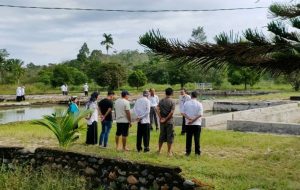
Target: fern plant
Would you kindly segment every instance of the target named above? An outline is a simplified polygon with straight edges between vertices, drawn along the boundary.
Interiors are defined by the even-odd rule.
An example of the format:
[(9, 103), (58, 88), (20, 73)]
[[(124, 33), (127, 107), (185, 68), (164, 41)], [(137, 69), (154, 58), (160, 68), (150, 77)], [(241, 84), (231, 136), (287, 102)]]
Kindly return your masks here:
[(78, 128), (75, 127), (79, 122), (82, 118), (84, 118), (92, 112), (88, 110), (84, 111), (81, 111), (77, 114), (71, 114), (66, 111), (64, 112), (57, 112), (50, 115), (44, 115), (43, 120), (39, 120), (33, 121), (33, 124), (37, 124), (43, 126), (47, 128), (54, 134), (58, 141), (60, 147), (66, 149), (71, 145), (78, 140), (80, 131), (83, 130), (83, 126), (78, 125)]

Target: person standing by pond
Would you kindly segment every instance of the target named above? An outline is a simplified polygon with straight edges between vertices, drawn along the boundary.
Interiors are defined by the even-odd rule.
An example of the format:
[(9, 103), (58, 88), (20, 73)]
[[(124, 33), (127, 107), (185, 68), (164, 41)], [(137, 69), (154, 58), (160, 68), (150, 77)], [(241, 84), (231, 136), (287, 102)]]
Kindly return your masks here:
[(168, 87), (165, 91), (166, 97), (163, 99), (161, 99), (158, 105), (157, 111), (160, 121), (160, 129), (159, 144), (159, 148), (158, 153), (160, 154), (161, 153), (161, 149), (164, 142), (167, 142), (168, 150), (168, 155), (172, 157), (172, 145), (174, 141), (174, 133), (173, 116), (175, 109), (175, 103), (173, 99), (172, 100), (173, 93), (173, 89)]
[(153, 121), (155, 123), (156, 131), (160, 128), (158, 128), (157, 113), (156, 108), (159, 102), (159, 98), (158, 97), (155, 93), (155, 89), (153, 88), (151, 88), (150, 91), (150, 95), (149, 97), (151, 109), (150, 107), (150, 130), (153, 130), (153, 126), (152, 128)]
[(97, 144), (98, 128), (98, 119), (99, 113), (98, 109), (97, 100), (99, 96), (98, 92), (93, 92), (86, 106), (86, 109), (91, 110), (92, 113), (86, 118), (87, 122), (87, 129), (86, 144), (93, 144), (91, 145)]
[(200, 145), (201, 124), (201, 118), (203, 115), (203, 107), (201, 103), (197, 100), (197, 91), (196, 93), (195, 91), (191, 93), (192, 99), (184, 104), (183, 113), (184, 116), (186, 121), (186, 156), (189, 156), (191, 152), (192, 140), (192, 139), (194, 135), (195, 148), (195, 152), (196, 156), (201, 154)]
[(85, 83), (83, 87), (85, 96), (88, 96), (88, 89), (89, 87), (87, 83)]
[(18, 102), (22, 101), (22, 91), (21, 87), (17, 87), (16, 92), (16, 101)]
[(108, 91), (107, 96), (107, 97), (100, 101), (98, 105), (101, 113), (101, 116), (102, 130), (100, 135), (99, 146), (102, 147), (106, 148), (107, 146), (109, 134), (111, 129), (113, 120), (112, 115), (113, 105), (113, 101), (115, 93), (112, 91)]
[(116, 148), (118, 151), (119, 144), (119, 140), (122, 135), (122, 147), (124, 151), (128, 151), (129, 150), (126, 145), (127, 141), (128, 131), (129, 133), (129, 127), (131, 127), (131, 123), (130, 104), (128, 100), (129, 98), (129, 92), (125, 90), (121, 92), (121, 98), (118, 99), (115, 103), (115, 108), (116, 118), (117, 128), (115, 140), (116, 142)]
[(148, 98), (149, 94), (149, 91), (147, 90), (146, 89), (143, 93), (143, 97), (140, 98), (136, 101), (133, 109), (137, 117), (137, 122), (138, 122), (136, 147), (138, 152), (142, 151), (142, 147), (141, 145), (143, 139), (144, 148), (144, 152), (148, 152), (150, 149), (149, 150), (150, 132), (150, 102)]
[(179, 106), (180, 112), (182, 116), (182, 126), (181, 135), (184, 135), (186, 132), (186, 125), (185, 118), (183, 114), (183, 109), (184, 105), (187, 101), (191, 100), (191, 98), (187, 93), (186, 89), (182, 89), (180, 92), (179, 102)]
[(66, 88), (65, 84), (64, 83), (61, 87), (62, 96), (63, 95), (67, 95), (65, 94)]
[(21, 89), (21, 100), (24, 101), (25, 101), (25, 86), (22, 86)]
[[(72, 96), (70, 99), (69, 107), (68, 110), (69, 114), (71, 114), (75, 115), (79, 114), (78, 101), (78, 100), (77, 96)], [(79, 123), (75, 124), (74, 129), (77, 129), (78, 128), (78, 124)]]

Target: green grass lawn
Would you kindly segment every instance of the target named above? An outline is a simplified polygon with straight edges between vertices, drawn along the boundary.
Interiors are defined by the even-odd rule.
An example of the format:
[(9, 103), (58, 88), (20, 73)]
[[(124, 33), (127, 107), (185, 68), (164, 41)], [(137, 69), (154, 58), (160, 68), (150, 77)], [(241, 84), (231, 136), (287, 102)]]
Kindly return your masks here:
[(45, 167), (38, 171), (33, 171), (29, 168), (23, 168), (19, 167), (14, 170), (8, 170), (1, 166), (0, 171), (0, 190), (35, 190), (33, 189), (41, 190), (84, 190), (86, 187), (86, 182), (85, 178), (80, 176), (77, 174), (72, 173), (68, 171), (59, 171), (51, 170)]
[[(266, 134), (255, 134), (226, 131), (203, 130), (201, 138), (202, 154), (200, 158), (193, 155), (189, 157), (184, 156), (185, 146), (185, 137), (180, 135), (180, 128), (176, 127), (176, 134), (174, 148), (175, 155), (172, 158), (167, 156), (165, 144), (162, 155), (156, 155), (158, 136), (158, 132), (151, 132), (151, 142), (150, 146), (151, 150), (148, 154), (135, 152), (136, 130), (135, 124), (130, 130), (129, 140), (128, 144), (132, 151), (126, 152), (120, 152), (115, 150), (114, 138), (115, 130), (115, 124), (110, 134), (109, 145), (109, 149), (102, 149), (97, 146), (88, 146), (84, 145), (85, 137), (84, 131), (78, 143), (71, 147), (71, 150), (96, 154), (107, 157), (120, 158), (142, 162), (166, 165), (177, 166), (181, 167), (183, 170), (182, 174), (189, 179), (196, 178), (206, 183), (214, 185), (216, 189), (248, 189), (252, 188), (267, 189), (300, 189), (300, 136), (282, 136)], [(15, 123), (0, 125), (0, 144), (19, 145), (29, 146), (35, 144), (47, 146), (56, 145), (54, 137), (48, 130), (42, 127), (30, 124), (30, 122), (23, 122), (19, 123)]]

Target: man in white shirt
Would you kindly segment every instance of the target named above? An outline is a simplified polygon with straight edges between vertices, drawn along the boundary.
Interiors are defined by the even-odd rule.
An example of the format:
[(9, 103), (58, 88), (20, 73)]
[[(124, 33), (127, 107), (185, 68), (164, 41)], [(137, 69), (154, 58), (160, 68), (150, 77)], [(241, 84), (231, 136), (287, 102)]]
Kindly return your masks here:
[(191, 152), (192, 140), (192, 139), (194, 135), (195, 148), (195, 152), (196, 156), (201, 154), (200, 145), (201, 124), (201, 118), (203, 115), (203, 107), (201, 103), (197, 100), (197, 91), (196, 93), (195, 91), (191, 93), (192, 99), (184, 104), (183, 113), (183, 114), (185, 118), (186, 130), (186, 155), (189, 156)]
[(141, 144), (143, 139), (144, 148), (144, 152), (148, 152), (150, 149), (149, 150), (150, 132), (150, 102), (148, 98), (149, 94), (149, 91), (147, 90), (146, 89), (143, 93), (143, 97), (139, 98), (135, 103), (133, 110), (135, 113), (137, 117), (138, 126), (137, 131), (137, 140), (136, 147), (138, 152), (142, 151), (142, 147)]
[(186, 132), (185, 118), (183, 114), (183, 109), (184, 105), (187, 101), (191, 100), (191, 98), (187, 93), (186, 89), (182, 89), (180, 92), (179, 102), (179, 106), (180, 112), (183, 117), (182, 118), (182, 126), (181, 135), (184, 135)]
[(61, 87), (62, 95), (65, 95), (66, 87), (64, 83)]
[(20, 102), (22, 99), (22, 91), (21, 87), (17, 87), (16, 92), (16, 101)]
[(120, 135), (121, 137), (122, 135), (122, 142), (124, 152), (129, 150), (126, 145), (129, 128), (130, 126), (131, 128), (131, 119), (130, 108), (130, 104), (128, 100), (129, 99), (129, 95), (128, 91), (122, 91), (121, 96), (123, 98), (119, 98), (115, 103), (115, 110), (117, 127), (116, 136), (116, 148), (118, 151)]
[(85, 96), (88, 96), (88, 89), (89, 87), (87, 83), (85, 83), (83, 87)]
[(150, 90), (150, 96), (148, 98), (150, 102), (150, 130), (153, 130), (152, 124), (154, 119), (154, 121), (156, 128), (156, 132), (158, 129), (158, 124), (156, 107), (158, 106), (159, 100), (158, 96), (155, 94), (155, 90), (156, 89), (152, 88)]

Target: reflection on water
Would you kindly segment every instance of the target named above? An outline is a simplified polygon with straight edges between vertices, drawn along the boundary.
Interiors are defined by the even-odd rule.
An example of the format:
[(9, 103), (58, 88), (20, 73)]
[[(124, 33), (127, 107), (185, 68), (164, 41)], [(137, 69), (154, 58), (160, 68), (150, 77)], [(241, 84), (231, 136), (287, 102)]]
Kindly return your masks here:
[(42, 106), (44, 107), (38, 106), (33, 106), (29, 107), (17, 108), (1, 109), (0, 112), (0, 124), (19, 121), (25, 121), (37, 119), (41, 119), (44, 115), (48, 115), (53, 113), (66, 110), (68, 108), (65, 106)]
[[(30, 107), (16, 108), (0, 109), (0, 124), (19, 121), (25, 121), (37, 119), (41, 119), (44, 115), (49, 115), (55, 112), (59, 112), (67, 110), (67, 106), (51, 106), (47, 105), (49, 106), (32, 106)], [(210, 116), (213, 115), (225, 113), (226, 112), (222, 112), (209, 110), (204, 112), (204, 117)], [(180, 116), (179, 107), (177, 104), (175, 111), (175, 116)]]

